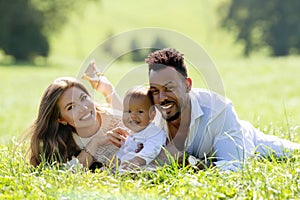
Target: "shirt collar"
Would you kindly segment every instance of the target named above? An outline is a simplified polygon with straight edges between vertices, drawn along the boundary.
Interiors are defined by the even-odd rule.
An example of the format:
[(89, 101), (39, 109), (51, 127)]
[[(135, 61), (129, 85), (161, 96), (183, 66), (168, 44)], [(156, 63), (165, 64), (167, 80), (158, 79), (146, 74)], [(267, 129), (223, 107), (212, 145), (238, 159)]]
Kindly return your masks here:
[(191, 89), (190, 93), (191, 107), (191, 122), (190, 126), (192, 126), (197, 118), (201, 117), (204, 114), (201, 108), (201, 106), (194, 92)]

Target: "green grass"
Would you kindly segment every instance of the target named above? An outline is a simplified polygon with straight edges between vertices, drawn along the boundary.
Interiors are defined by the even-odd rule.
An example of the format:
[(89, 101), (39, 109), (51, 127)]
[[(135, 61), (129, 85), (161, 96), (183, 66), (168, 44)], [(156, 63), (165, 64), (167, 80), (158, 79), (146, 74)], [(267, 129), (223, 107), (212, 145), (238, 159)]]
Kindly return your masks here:
[(295, 154), (294, 159), (289, 159), (283, 162), (277, 161), (262, 160), (260, 161), (253, 159), (248, 162), (245, 169), (237, 172), (225, 171), (220, 171), (217, 169), (210, 169), (202, 171), (194, 171), (191, 167), (179, 168), (175, 163), (169, 166), (158, 168), (156, 172), (145, 172), (137, 174), (126, 174), (120, 175), (105, 171), (93, 173), (78, 169), (74, 171), (66, 170), (62, 170), (55, 166), (51, 166), (35, 169), (29, 166), (24, 160), (24, 146), (18, 143), (18, 149), (15, 142), (8, 145), (0, 147), (0, 198), (3, 199), (230, 199), (296, 199), (300, 197), (299, 179), (300, 179), (300, 156)]
[[(300, 157), (299, 153), (284, 162), (263, 160), (259, 161), (253, 159), (248, 162), (244, 170), (236, 172), (223, 172), (216, 169), (195, 172), (190, 168), (179, 169), (176, 165), (160, 168), (154, 173), (142, 173), (138, 175), (114, 175), (107, 171), (95, 173), (81, 171), (71, 172), (67, 170), (61, 170), (54, 166), (34, 169), (28, 165), (28, 161), (25, 156), (28, 140), (21, 140), (24, 136), (26, 128), (30, 125), (36, 116), (41, 96), (46, 87), (56, 78), (60, 76), (78, 76), (81, 65), (90, 52), (110, 34), (114, 34), (138, 28), (149, 27), (160, 27), (174, 30), (191, 38), (205, 49), (215, 63), (222, 80), (226, 96), (232, 100), (240, 118), (249, 121), (266, 133), (280, 136), (300, 143), (300, 98), (299, 93), (300, 89), (299, 70), (300, 57), (294, 56), (279, 58), (270, 58), (260, 54), (247, 59), (239, 57), (241, 46), (233, 46), (233, 36), (217, 28), (218, 18), (215, 9), (219, 6), (219, 1), (195, 0), (187, 2), (183, 1), (160, 1), (156, 0), (144, 2), (142, 6), (133, 0), (126, 1), (126, 5), (120, 1), (113, 1), (103, 0), (99, 3), (90, 3), (83, 14), (75, 14), (69, 24), (62, 32), (51, 39), (52, 51), (47, 63), (39, 66), (28, 64), (11, 65), (7, 64), (0, 64), (0, 95), (0, 199), (229, 199), (300, 199)], [(129, 72), (138, 68), (142, 63), (114, 62), (109, 67), (105, 74), (115, 85), (120, 85), (120, 77)], [(201, 74), (190, 68), (190, 75), (193, 79), (193, 87), (206, 87)], [(147, 73), (139, 79), (147, 79)], [(96, 99), (102, 101), (101, 97), (97, 94)], [(167, 9), (158, 9), (160, 6)]]
[[(251, 160), (246, 164), (247, 168), (238, 172), (222, 172), (216, 169), (196, 172), (189, 168), (179, 169), (175, 166), (164, 167), (153, 173), (144, 173), (137, 175), (114, 175), (107, 171), (94, 173), (82, 171), (72, 172), (59, 169), (55, 166), (33, 169), (28, 164), (25, 154), (25, 148), (29, 144), (21, 142), (17, 144), (24, 131), (36, 116), (40, 98), (45, 88), (58, 76), (77, 76), (80, 69), (71, 62), (62, 64), (51, 64), (47, 67), (43, 66), (1, 66), (1, 85), (7, 86), (1, 88), (2, 97), (0, 101), (1, 105), (0, 118), (0, 134), (2, 145), (0, 145), (0, 199), (217, 199), (221, 198), (246, 199), (258, 198), (267, 199), (288, 199), (300, 197), (300, 188), (299, 184), (300, 174), (300, 160), (299, 153), (294, 156), (294, 160), (288, 160), (284, 162)], [(275, 59), (267, 58), (227, 60), (221, 60), (216, 63), (224, 84), (226, 95), (232, 99), (241, 118), (248, 120), (269, 134), (274, 134), (300, 142), (299, 127), (299, 98), (296, 91), (299, 91), (297, 68), (300, 58), (296, 57)], [(118, 71), (128, 72), (138, 64), (134, 63), (113, 63), (107, 72), (107, 76), (116, 84), (118, 80)], [(202, 76), (191, 70), (194, 86), (203, 86), (203, 81), (199, 80)], [(13, 135), (18, 139), (12, 140)]]

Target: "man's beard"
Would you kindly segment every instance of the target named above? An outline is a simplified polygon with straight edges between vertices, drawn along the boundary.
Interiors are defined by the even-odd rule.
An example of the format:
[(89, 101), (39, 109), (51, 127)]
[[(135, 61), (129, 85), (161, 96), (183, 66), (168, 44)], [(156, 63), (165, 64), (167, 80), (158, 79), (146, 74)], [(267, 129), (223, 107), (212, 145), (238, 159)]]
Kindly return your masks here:
[(165, 118), (167, 122), (170, 122), (175, 120), (178, 119), (181, 113), (179, 111), (175, 113), (176, 114), (170, 117), (165, 116), (167, 117)]

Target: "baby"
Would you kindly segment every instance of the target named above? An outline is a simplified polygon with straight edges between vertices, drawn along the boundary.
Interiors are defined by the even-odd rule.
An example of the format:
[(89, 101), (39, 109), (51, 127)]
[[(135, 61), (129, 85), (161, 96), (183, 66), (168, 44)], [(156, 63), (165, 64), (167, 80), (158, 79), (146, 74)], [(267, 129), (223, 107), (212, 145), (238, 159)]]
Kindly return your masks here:
[[(166, 137), (165, 133), (162, 129), (157, 127), (152, 121), (156, 115), (156, 111), (148, 87), (140, 86), (128, 90), (123, 100), (123, 115), (122, 119), (124, 124), (127, 128), (131, 130), (130, 134), (117, 153), (117, 157), (121, 160), (121, 169), (136, 168), (147, 165), (157, 157), (161, 150), (162, 146), (164, 146), (166, 142)], [(136, 150), (141, 143), (143, 146), (142, 150), (137, 153), (136, 154)]]

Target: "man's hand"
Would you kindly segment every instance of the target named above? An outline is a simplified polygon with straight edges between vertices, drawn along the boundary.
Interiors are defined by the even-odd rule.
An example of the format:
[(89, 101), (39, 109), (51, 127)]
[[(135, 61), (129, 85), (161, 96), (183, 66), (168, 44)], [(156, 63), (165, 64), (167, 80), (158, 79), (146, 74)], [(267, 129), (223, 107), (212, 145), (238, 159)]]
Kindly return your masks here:
[(178, 160), (179, 157), (183, 155), (183, 152), (177, 149), (175, 145), (173, 143), (169, 142), (165, 148), (162, 148), (159, 154), (154, 161), (153, 161), (150, 163), (155, 165), (160, 164), (158, 165), (170, 164), (172, 161), (173, 160), (169, 157), (173, 157), (176, 160)]

